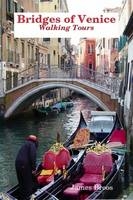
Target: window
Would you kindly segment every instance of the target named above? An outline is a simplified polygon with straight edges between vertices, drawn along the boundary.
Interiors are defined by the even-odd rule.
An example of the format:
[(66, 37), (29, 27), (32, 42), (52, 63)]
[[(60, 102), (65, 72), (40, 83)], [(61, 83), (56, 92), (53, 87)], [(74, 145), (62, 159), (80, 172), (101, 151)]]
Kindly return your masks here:
[(6, 89), (9, 90), (12, 88), (12, 72), (10, 71), (6, 71)]
[(47, 66), (47, 54), (45, 54), (44, 57), (44, 62)]
[(14, 52), (16, 53), (18, 50), (18, 43), (17, 39), (14, 39)]
[(6, 15), (6, 19), (12, 21), (13, 21), (14, 17), (13, 13), (14, 15), (14, 4), (13, 0), (7, 0), (6, 3), (6, 13), (7, 11)]
[(55, 49), (54, 51), (53, 49), (53, 55), (57, 54), (56, 53)]
[(17, 86), (18, 78), (18, 73), (17, 72), (13, 72), (13, 87), (16, 87)]
[(46, 42), (50, 41), (50, 38), (43, 38), (43, 41)]
[(92, 63), (89, 63), (89, 73), (92, 74)]
[(34, 60), (34, 48), (32, 44), (31, 49), (31, 57), (33, 63)]
[(7, 61), (9, 62), (13, 62), (13, 51), (11, 51), (11, 38), (9, 37), (7, 37), (7, 44), (6, 42), (7, 47), (6, 45), (7, 51)]
[(14, 2), (14, 12), (17, 12), (18, 11), (18, 7), (17, 2)]
[(50, 65), (50, 54), (47, 54), (47, 61), (49, 67)]
[(11, 38), (9, 37), (7, 37), (6, 47), (9, 51), (11, 48)]
[(91, 54), (94, 52), (94, 45), (93, 44), (89, 44), (88, 47), (88, 53)]
[(91, 53), (95, 52), (94, 49), (94, 45), (92, 43), (91, 48)]
[(35, 60), (38, 61), (39, 50), (40, 49), (36, 48), (35, 53), (35, 58), (36, 56)]
[(119, 60), (115, 61), (115, 73), (119, 73), (119, 61), (117, 61)]
[(30, 49), (30, 44), (28, 44), (28, 57), (30, 63), (31, 54)]
[(103, 48), (105, 48), (105, 38), (103, 38)]
[(10, 0), (7, 0), (6, 3), (7, 14), (9, 11), (10, 13)]
[(25, 49), (24, 48), (24, 42), (21, 42), (21, 46), (22, 58), (24, 58)]
[(118, 38), (114, 38), (113, 41), (112, 47), (114, 48), (118, 48)]

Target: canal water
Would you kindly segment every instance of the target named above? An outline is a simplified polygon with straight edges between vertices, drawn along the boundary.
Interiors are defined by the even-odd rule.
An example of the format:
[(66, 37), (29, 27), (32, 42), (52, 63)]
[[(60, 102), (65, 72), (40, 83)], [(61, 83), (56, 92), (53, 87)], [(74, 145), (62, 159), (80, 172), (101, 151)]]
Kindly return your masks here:
[(52, 144), (56, 142), (56, 135), (58, 131), (61, 135), (61, 141), (63, 142), (69, 135), (73, 133), (77, 126), (79, 121), (80, 111), (82, 111), (84, 116), (87, 121), (89, 120), (91, 110), (96, 110), (96, 105), (88, 99), (84, 97), (80, 96), (73, 99), (74, 103), (74, 107), (64, 112), (60, 113), (56, 116), (46, 118), (44, 117), (38, 118), (33, 115), (26, 114), (18, 117), (17, 118), (4, 123), (0, 123), (0, 192), (5, 191), (15, 185), (17, 182), (14, 164), (16, 155), (20, 147), (24, 142), (25, 138), (30, 134), (34, 134), (38, 136), (39, 140), (39, 145), (37, 155), (37, 162), (41, 161), (44, 151), (48, 150)]

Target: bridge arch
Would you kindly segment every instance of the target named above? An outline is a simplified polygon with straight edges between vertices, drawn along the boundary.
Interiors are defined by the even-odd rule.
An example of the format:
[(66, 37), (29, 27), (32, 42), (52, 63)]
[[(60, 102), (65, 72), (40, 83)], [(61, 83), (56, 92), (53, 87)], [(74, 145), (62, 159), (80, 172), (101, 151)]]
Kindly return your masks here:
[(46, 83), (38, 86), (34, 88), (33, 88), (27, 92), (22, 95), (14, 101), (12, 105), (9, 107), (5, 113), (4, 117), (7, 118), (8, 118), (15, 113), (22, 110), (25, 106), (25, 105), (29, 105), (29, 103), (34, 101), (36, 99), (41, 95), (45, 93), (43, 92), (46, 91), (57, 88), (68, 88), (81, 94), (82, 94), (90, 99), (94, 102), (100, 107), (104, 110), (109, 110), (109, 109), (100, 99), (90, 92), (85, 89), (84, 89), (81, 87), (67, 82), (67, 83), (58, 82), (54, 82), (50, 83)]

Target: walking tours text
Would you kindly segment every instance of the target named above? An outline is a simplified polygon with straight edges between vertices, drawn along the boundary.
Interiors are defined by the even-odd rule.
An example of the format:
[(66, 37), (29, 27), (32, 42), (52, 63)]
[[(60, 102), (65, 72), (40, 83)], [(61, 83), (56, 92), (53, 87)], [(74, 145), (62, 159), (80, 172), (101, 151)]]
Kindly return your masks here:
[[(101, 26), (105, 29), (110, 30), (108, 29), (116, 24), (117, 24), (117, 16), (111, 13), (106, 13), (100, 14), (96, 16), (85, 14), (80, 14), (60, 13), (14, 13), (15, 29), (16, 36), (19, 37), (18, 33), (22, 33), (20, 35), (24, 34), (23, 36), (25, 37), (25, 32), (27, 37), (31, 32), (31, 38), (35, 31), (37, 38), (39, 33), (42, 36), (44, 34), (50, 37), (54, 30), (54, 32), (55, 36), (59, 34), (60, 38), (64, 34), (70, 36), (80, 31), (81, 37), (86, 35), (88, 34), (89, 36), (89, 32), (93, 32), (93, 34), (99, 30)], [(21, 30), (19, 29), (23, 27), (23, 34)], [(106, 32), (106, 30), (103, 31)]]

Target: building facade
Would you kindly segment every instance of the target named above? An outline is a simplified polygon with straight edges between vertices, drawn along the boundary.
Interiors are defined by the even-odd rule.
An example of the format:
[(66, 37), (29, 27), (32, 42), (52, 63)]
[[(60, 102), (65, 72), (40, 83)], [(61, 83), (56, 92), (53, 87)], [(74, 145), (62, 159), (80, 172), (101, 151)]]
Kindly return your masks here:
[[(102, 72), (100, 73), (108, 74), (106, 73), (113, 75), (111, 74), (115, 75), (119, 73), (119, 60), (118, 43), (118, 38), (100, 38), (96, 40), (96, 65), (97, 71)], [(119, 16), (120, 9), (122, 8), (118, 7), (114, 7), (116, 8), (105, 8), (103, 11), (106, 13), (117, 13)]]
[(115, 75), (119, 73), (119, 67), (118, 69), (119, 61), (118, 43), (118, 38), (101, 38), (96, 40), (96, 70), (101, 73), (108, 74), (106, 73)]
[(132, 66), (133, 58), (132, 54), (133, 48), (133, 37), (132, 39), (133, 29), (132, 22), (133, 22), (132, 18), (133, 8), (133, 4), (132, 0), (124, 0), (123, 3), (122, 9), (120, 13), (120, 29), (119, 48), (119, 52), (120, 64), (121, 72), (123, 75), (123, 79), (120, 94), (120, 107), (121, 115), (125, 117), (124, 118), (125, 126), (129, 128), (131, 124), (130, 124), (132, 121), (132, 114), (133, 116), (132, 109), (132, 105), (133, 107), (132, 100), (132, 88), (133, 88), (132, 84), (133, 84), (132, 80), (132, 76), (133, 72), (132, 73), (133, 64)]
[[(71, 58), (70, 53), (71, 55), (71, 51), (70, 38), (45, 38), (45, 35), (43, 39), (43, 40), (48, 48), (48, 66), (58, 67), (65, 68), (66, 68)], [(68, 12), (68, 9), (66, 0), (50, 0), (52, 1), (46, 0), (40, 0), (39, 7), (39, 12)]]
[(133, 49), (133, 4), (132, 1), (130, 5), (131, 10), (129, 11), (131, 11), (130, 15), (129, 20), (126, 27), (124, 31), (124, 36), (125, 34), (128, 38), (128, 58), (125, 73), (125, 77), (124, 75), (126, 86), (125, 90), (124, 107), (124, 111), (125, 121), (127, 126), (131, 126), (131, 122), (133, 122), (133, 53), (132, 55)]
[(88, 79), (89, 77), (92, 73), (92, 71), (95, 71), (95, 57), (96, 59), (95, 50), (95, 39), (81, 39), (79, 45), (79, 64), (82, 68), (83, 73), (84, 71), (84, 75), (83, 75), (84, 77), (86, 73), (86, 76), (88, 73)]
[(43, 61), (45, 64), (46, 60), (45, 56), (47, 53), (47, 48), (44, 44), (42, 39), (39, 44), (39, 40), (35, 38), (36, 39), (26, 38), (28, 39), (22, 38), (14, 38), (14, 12), (38, 12), (39, 8), (39, 5), (37, 1), (33, 0), (26, 1), (20, 0), (1, 0), (1, 16), (0, 20), (1, 24), (1, 55), (0, 68), (1, 72), (0, 75), (1, 84), (0, 89), (0, 93), (1, 97), (4, 96), (4, 92), (14, 87), (23, 82), (25, 82), (31, 79), (35, 76), (35, 69), (36, 71), (36, 76), (40, 75), (38, 74), (39, 62), (42, 57), (44, 57)]

